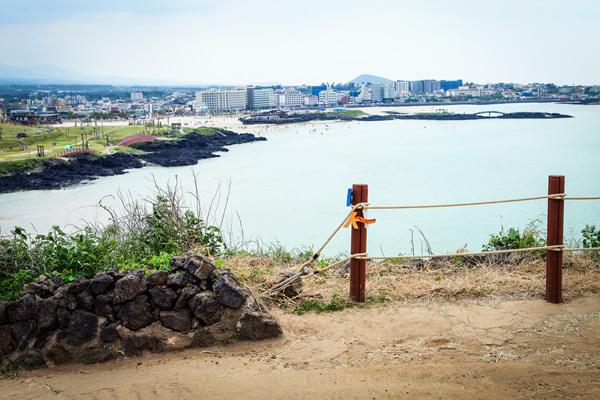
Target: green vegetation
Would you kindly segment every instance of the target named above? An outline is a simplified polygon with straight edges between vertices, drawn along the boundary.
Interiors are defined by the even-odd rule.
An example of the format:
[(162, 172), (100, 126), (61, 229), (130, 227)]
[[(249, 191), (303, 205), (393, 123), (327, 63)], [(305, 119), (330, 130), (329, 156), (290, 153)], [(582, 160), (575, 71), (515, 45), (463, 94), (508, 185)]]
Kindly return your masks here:
[(511, 228), (506, 232), (502, 226), (498, 233), (490, 235), (490, 238), (487, 244), (483, 246), (483, 249), (488, 251), (495, 250), (519, 249), (523, 248), (543, 246), (545, 245), (545, 239), (543, 238), (538, 226), (540, 222), (536, 220), (526, 226), (522, 233), (521, 233), (519, 228)]
[(183, 130), (184, 134), (193, 133), (194, 133), (202, 135), (212, 135), (218, 132), (219, 132), (219, 128), (217, 128), (202, 126), (204, 127), (190, 128), (184, 128)]
[[(600, 247), (600, 230), (596, 229), (595, 225), (586, 225), (581, 232), (583, 237), (582, 244), (584, 248), (595, 248)], [(596, 260), (600, 260), (600, 251), (590, 251), (591, 256)]]
[(384, 303), (385, 299), (385, 295), (380, 294), (367, 296), (365, 303), (358, 303), (351, 300), (344, 296), (334, 294), (329, 301), (317, 298), (312, 298), (304, 300), (299, 304), (291, 309), (292, 312), (298, 315), (302, 315), (309, 312), (314, 312), (318, 314), (340, 311), (350, 308), (363, 307), (367, 307), (371, 305)]
[(49, 233), (32, 236), (21, 228), (15, 228), (9, 236), (0, 237), (0, 299), (14, 299), (22, 295), (23, 286), (42, 275), (47, 276), (57, 276), (66, 282), (95, 275), (98, 271), (116, 269), (142, 269), (149, 273), (159, 269), (169, 269), (169, 261), (173, 256), (191, 250), (203, 252), (207, 254), (221, 254), (224, 250), (223, 239), (218, 228), (208, 225), (196, 214), (190, 210), (183, 211), (179, 206), (179, 200), (164, 192), (159, 194), (147, 209), (141, 204), (129, 204), (125, 214), (121, 216), (114, 214), (111, 223), (105, 227), (87, 226), (75, 233), (67, 233), (55, 226)]
[(43, 158), (28, 158), (26, 159), (22, 159), (11, 161), (0, 161), (0, 175), (10, 175), (19, 172), (32, 170), (40, 166), (43, 162)]
[[(74, 147), (80, 147), (86, 142), (91, 150), (100, 153), (105, 152), (107, 144), (115, 144), (123, 138), (134, 135), (149, 134), (161, 136), (167, 134), (171, 129), (162, 126), (158, 127), (153, 124), (139, 125), (105, 126), (101, 123), (96, 126), (74, 127), (31, 127), (10, 123), (0, 123), (0, 163), (18, 161), (28, 159), (37, 159), (37, 146), (44, 146), (45, 158), (51, 157), (61, 153), (66, 145), (70, 145)], [(19, 163), (1, 167), (0, 170), (13, 170), (19, 167)]]
[(363, 116), (367, 114), (361, 110), (357, 109), (346, 109), (344, 111), (336, 112), (338, 111), (324, 112), (317, 113), (321, 116), (324, 117), (328, 117), (343, 118), (345, 117), (350, 118), (354, 118)]
[(300, 315), (310, 312), (320, 313), (327, 312), (331, 312), (340, 311), (353, 306), (354, 304), (351, 300), (334, 295), (328, 302), (326, 302), (320, 299), (308, 299), (303, 301), (291, 311), (294, 313)]
[[(9, 123), (0, 123), (0, 175), (7, 175), (31, 170), (40, 166), (44, 160), (57, 155), (64, 151), (65, 146), (70, 145), (75, 148), (81, 147), (84, 142), (95, 154), (102, 154), (108, 151), (107, 143), (111, 143), (110, 152), (119, 153), (123, 152), (138, 154), (143, 152), (132, 147), (113, 146), (124, 138), (135, 135), (148, 134), (166, 137), (159, 139), (164, 140), (172, 139), (170, 128), (150, 124), (142, 125), (104, 126), (100, 124), (96, 126), (74, 127), (30, 127)], [(205, 127), (184, 128), (182, 133), (178, 133), (174, 137), (182, 137), (190, 133), (196, 133), (202, 135), (212, 135), (219, 131), (219, 128)], [(37, 146), (44, 146), (45, 157), (37, 157)], [(16, 138), (19, 133), (27, 135), (22, 137)]]

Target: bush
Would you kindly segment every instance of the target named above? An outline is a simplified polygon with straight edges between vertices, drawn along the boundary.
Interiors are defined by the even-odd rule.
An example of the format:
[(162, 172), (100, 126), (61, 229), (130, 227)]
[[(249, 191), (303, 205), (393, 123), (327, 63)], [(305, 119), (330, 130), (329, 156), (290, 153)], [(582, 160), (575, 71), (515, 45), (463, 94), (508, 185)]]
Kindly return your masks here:
[(173, 197), (158, 195), (149, 208), (131, 207), (120, 218), (113, 214), (112, 223), (106, 227), (88, 226), (75, 233), (66, 233), (56, 225), (46, 234), (30, 235), (23, 228), (17, 227), (8, 235), (0, 238), (0, 299), (13, 299), (21, 296), (24, 285), (41, 276), (57, 276), (66, 282), (94, 276), (97, 272), (114, 269), (141, 269), (149, 273), (158, 269), (169, 270), (169, 261), (175, 255), (192, 250), (211, 255), (220, 255), (224, 249), (224, 242), (219, 228), (207, 225), (200, 217), (190, 210), (182, 211), (179, 202)]
[(531, 247), (545, 246), (545, 241), (537, 227), (538, 221), (534, 221), (526, 226), (522, 233), (518, 228), (511, 228), (506, 232), (503, 227), (497, 234), (492, 234), (487, 244), (483, 246), (483, 250), (488, 251), (498, 250), (519, 249)]
[[(600, 230), (596, 229), (595, 225), (586, 225), (581, 232), (583, 237), (582, 244), (584, 248), (595, 248), (600, 247)], [(590, 251), (591, 255), (595, 259), (600, 259), (600, 251)]]

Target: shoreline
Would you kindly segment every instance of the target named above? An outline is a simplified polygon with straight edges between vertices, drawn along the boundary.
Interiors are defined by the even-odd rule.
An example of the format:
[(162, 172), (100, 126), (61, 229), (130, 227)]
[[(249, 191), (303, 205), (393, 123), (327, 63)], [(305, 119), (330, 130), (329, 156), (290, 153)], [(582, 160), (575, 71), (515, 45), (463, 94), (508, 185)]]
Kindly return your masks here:
[(145, 152), (141, 154), (129, 153), (117, 153), (100, 156), (79, 156), (72, 159), (52, 158), (44, 161), (40, 168), (34, 171), (23, 171), (8, 175), (0, 176), (0, 194), (31, 190), (61, 189), (81, 183), (92, 181), (100, 177), (126, 174), (127, 170), (141, 168), (151, 165), (167, 167), (191, 165), (195, 165), (199, 160), (218, 157), (217, 152), (226, 152), (230, 150), (225, 146), (268, 140), (249, 133), (237, 133), (224, 129), (220, 129), (212, 135), (202, 135), (195, 133), (191, 133), (180, 139), (174, 140), (158, 140), (154, 142), (137, 144), (135, 148)]
[[(248, 117), (240, 117), (240, 121), (245, 125), (283, 125), (317, 121), (367, 122), (380, 121), (403, 120), (455, 121), (474, 120), (507, 119), (549, 119), (572, 118), (572, 116), (558, 113), (538, 112), (518, 112), (506, 113), (490, 111), (486, 111), (475, 113), (417, 113), (409, 114), (385, 110), (383, 114), (371, 114), (364, 116), (357, 116), (345, 114), (344, 112), (334, 113), (329, 112), (303, 113), (289, 113), (281, 112), (275, 115), (271, 115), (265, 116), (258, 114)], [(492, 117), (491, 113), (500, 114)], [(488, 116), (484, 116), (487, 112)]]

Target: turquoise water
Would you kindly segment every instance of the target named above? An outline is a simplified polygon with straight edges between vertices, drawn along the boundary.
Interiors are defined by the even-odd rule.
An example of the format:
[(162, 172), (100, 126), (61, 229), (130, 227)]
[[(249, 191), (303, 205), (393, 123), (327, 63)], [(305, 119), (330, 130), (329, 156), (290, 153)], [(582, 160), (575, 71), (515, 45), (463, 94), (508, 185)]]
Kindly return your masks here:
[[(444, 108), (457, 112), (493, 110), (558, 112), (573, 115), (571, 119), (543, 120), (413, 121), (355, 122), (281, 127), (266, 134), (268, 141), (234, 146), (219, 158), (200, 161), (196, 166), (169, 168), (151, 167), (132, 171), (126, 175), (103, 178), (64, 190), (15, 193), (0, 196), (0, 226), (5, 233), (15, 225), (35, 228), (42, 233), (52, 225), (79, 225), (84, 221), (106, 221), (107, 215), (95, 205), (101, 197), (121, 191), (137, 198), (146, 196), (151, 192), (154, 179), (160, 186), (177, 179), (187, 191), (193, 188), (192, 170), (198, 176), (202, 202), (207, 206), (220, 182), (222, 189), (220, 209), (224, 206), (227, 184), (232, 183), (224, 226), (238, 241), (241, 236), (237, 215), (241, 220), (245, 239), (258, 238), (265, 242), (277, 241), (289, 248), (320, 244), (347, 212), (345, 205), (346, 191), (353, 183), (369, 183), (369, 199), (372, 204), (420, 204), (482, 200), (541, 195), (547, 193), (547, 176), (552, 174), (566, 175), (566, 192), (572, 195), (600, 195), (600, 106), (544, 104), (512, 104), (483, 106), (453, 106)], [(411, 251), (411, 229), (419, 228), (430, 242), (434, 252), (453, 251), (466, 245), (471, 250), (479, 250), (491, 233), (504, 227), (522, 227), (533, 219), (545, 219), (546, 201), (462, 208), (389, 211), (369, 211), (369, 217), (377, 219), (377, 223), (369, 227), (368, 247), (371, 255), (407, 253)], [(600, 224), (600, 202), (576, 202), (565, 205), (565, 236), (576, 236), (586, 223)], [(329, 254), (349, 250), (349, 234), (347, 230), (337, 236), (328, 249)], [(415, 252), (420, 253), (423, 240), (415, 233)]]

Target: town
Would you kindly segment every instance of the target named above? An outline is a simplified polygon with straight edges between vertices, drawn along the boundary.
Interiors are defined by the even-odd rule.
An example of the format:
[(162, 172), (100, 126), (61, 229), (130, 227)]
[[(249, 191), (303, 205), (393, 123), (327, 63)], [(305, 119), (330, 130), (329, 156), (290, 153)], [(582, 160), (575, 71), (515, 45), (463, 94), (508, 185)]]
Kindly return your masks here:
[(339, 83), (294, 86), (186, 87), (122, 87), (103, 85), (23, 85), (15, 84), (0, 86), (0, 118), (25, 125), (42, 125), (77, 119), (81, 120), (116, 119), (141, 122), (161, 117), (178, 116), (209, 115), (227, 113), (241, 113), (257, 110), (321, 110), (327, 107), (352, 107), (418, 105), (436, 105), (469, 103), (482, 104), (498, 103), (556, 101), (588, 104), (600, 102), (600, 86), (561, 86), (550, 83), (534, 83), (526, 84), (508, 83), (478, 84), (465, 82), (461, 79), (451, 80), (390, 80), (371, 75), (362, 75), (345, 84)]

